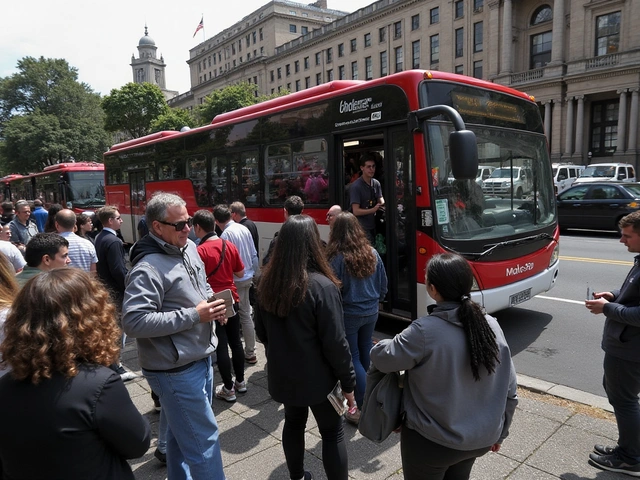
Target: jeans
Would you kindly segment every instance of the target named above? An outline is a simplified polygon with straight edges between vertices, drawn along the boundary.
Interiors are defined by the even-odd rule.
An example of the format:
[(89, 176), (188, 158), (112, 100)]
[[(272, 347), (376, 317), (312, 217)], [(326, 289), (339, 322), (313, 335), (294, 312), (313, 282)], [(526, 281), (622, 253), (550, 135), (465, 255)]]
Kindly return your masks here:
[(490, 446), (475, 450), (465, 451), (452, 449), (430, 441), (414, 430), (409, 428), (404, 424), (401, 431), (401, 454), (404, 480), (468, 480), (471, 470), (476, 459), (490, 450)]
[(143, 370), (143, 374), (154, 392), (159, 397), (168, 425), (166, 438), (167, 442), (167, 473), (170, 480), (225, 480), (218, 436), (218, 426), (211, 407), (213, 379), (213, 371), (210, 357), (206, 357), (180, 372), (163, 372)]
[(378, 317), (377, 313), (373, 315), (362, 317), (352, 317), (345, 314), (344, 318), (346, 338), (350, 348), (356, 379), (355, 398), (358, 408), (362, 408), (366, 383), (366, 374), (369, 368), (370, 362), (370, 352), (373, 345), (372, 340), (372, 336)]
[[(230, 318), (225, 325), (216, 324), (216, 333), (219, 341), (216, 351), (218, 368), (225, 387), (230, 391), (234, 386), (231, 370), (231, 364), (233, 362), (233, 368), (236, 377), (236, 381), (240, 382), (244, 381), (244, 367), (245, 363), (243, 347), (240, 335), (240, 326), (239, 313)], [(232, 361), (229, 359), (229, 346), (231, 349), (232, 357)]]
[(329, 401), (325, 400), (320, 404), (309, 407), (284, 405), (285, 415), (285, 422), (282, 435), (282, 442), (287, 465), (291, 479), (301, 479), (304, 475), (304, 462), (305, 442), (304, 437), (308, 414), (310, 408), (316, 420), (322, 439), (322, 458), (325, 471), (328, 480), (348, 480), (348, 462), (346, 445), (344, 440), (343, 417), (339, 416)]
[(619, 452), (623, 460), (632, 464), (640, 462), (640, 407), (638, 397), (640, 390), (640, 363), (630, 361), (618, 358), (605, 353), (604, 362), (604, 372), (603, 385), (610, 403), (614, 409), (619, 435), (618, 442)]
[(242, 328), (242, 332), (245, 343), (245, 357), (249, 358), (255, 355), (255, 347), (256, 343), (255, 328), (251, 315), (251, 308), (249, 300), (249, 290), (252, 284), (252, 279), (244, 281), (238, 281), (235, 283), (240, 300), (239, 308), (240, 324)]
[(166, 454), (167, 448), (167, 432), (168, 426), (165, 412), (161, 409), (160, 414), (158, 430), (158, 434), (157, 449), (162, 453)]

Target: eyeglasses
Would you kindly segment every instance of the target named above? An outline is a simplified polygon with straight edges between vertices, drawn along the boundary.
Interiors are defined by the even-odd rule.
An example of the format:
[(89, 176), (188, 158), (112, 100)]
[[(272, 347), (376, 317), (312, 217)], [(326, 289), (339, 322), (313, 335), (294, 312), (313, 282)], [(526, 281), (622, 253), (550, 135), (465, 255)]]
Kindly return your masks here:
[(164, 221), (158, 220), (161, 224), (172, 226), (174, 227), (177, 232), (182, 231), (187, 225), (191, 228), (193, 225), (193, 220), (190, 216), (186, 221), (181, 221), (173, 223)]

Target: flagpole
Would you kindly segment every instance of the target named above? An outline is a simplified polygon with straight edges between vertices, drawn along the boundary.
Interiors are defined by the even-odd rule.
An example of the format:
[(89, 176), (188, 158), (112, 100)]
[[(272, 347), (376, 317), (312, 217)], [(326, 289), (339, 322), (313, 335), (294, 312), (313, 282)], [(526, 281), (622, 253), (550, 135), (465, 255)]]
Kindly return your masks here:
[(203, 24), (202, 33), (203, 31), (203, 43), (206, 40), (204, 24), (203, 19), (203, 15), (202, 13), (201, 17)]

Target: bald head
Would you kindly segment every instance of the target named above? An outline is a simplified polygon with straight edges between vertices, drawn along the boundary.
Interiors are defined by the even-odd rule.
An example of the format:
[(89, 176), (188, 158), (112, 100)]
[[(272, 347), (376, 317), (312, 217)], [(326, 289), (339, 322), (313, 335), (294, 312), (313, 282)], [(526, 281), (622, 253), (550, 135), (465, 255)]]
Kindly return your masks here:
[(76, 225), (76, 214), (72, 210), (68, 209), (63, 209), (56, 214), (55, 219), (56, 224), (56, 228), (58, 232), (73, 232)]
[(342, 210), (341, 206), (337, 205), (333, 205), (328, 211), (326, 217), (327, 222), (331, 228), (336, 216), (337, 215), (342, 212)]

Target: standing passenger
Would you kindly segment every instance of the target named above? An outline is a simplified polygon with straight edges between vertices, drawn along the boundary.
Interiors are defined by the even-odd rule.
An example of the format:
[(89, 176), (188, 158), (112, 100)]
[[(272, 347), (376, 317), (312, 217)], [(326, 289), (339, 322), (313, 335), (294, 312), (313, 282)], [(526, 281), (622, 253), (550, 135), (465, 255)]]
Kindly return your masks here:
[(349, 190), (350, 194), (350, 203), (353, 214), (357, 217), (360, 223), (366, 232), (371, 244), (374, 242), (376, 232), (375, 217), (375, 213), (385, 205), (380, 182), (374, 178), (376, 170), (376, 157), (371, 153), (364, 153), (360, 159), (360, 166), (362, 174), (351, 186)]
[(274, 400), (284, 404), (285, 420), (282, 436), (282, 443), (291, 480), (310, 480), (313, 476), (304, 470), (305, 430), (310, 407), (315, 418), (322, 438), (322, 460), (328, 480), (346, 480), (348, 476), (348, 464), (342, 417), (337, 414), (327, 396), (339, 380), (349, 407), (355, 406), (354, 396), (355, 376), (344, 331), (339, 283), (325, 257), (317, 226), (311, 217), (304, 215), (290, 216), (282, 227), (270, 261), (264, 269), (258, 284), (258, 305), (256, 315), (256, 325), (258, 336), (265, 346), (268, 363), (268, 389)]
[(358, 409), (346, 413), (345, 417), (350, 423), (358, 424), (365, 391), (366, 377), (370, 362), (369, 354), (372, 347), (372, 337), (378, 317), (378, 304), (383, 301), (387, 291), (387, 277), (383, 263), (377, 251), (368, 243), (366, 234), (353, 214), (346, 212), (337, 215), (334, 219), (326, 252), (333, 269), (342, 284), (341, 290), (343, 303), (345, 332), (352, 356), (356, 377), (355, 397)]
[(253, 239), (256, 251), (259, 256), (259, 235), (256, 224), (246, 216), (246, 210), (244, 204), (241, 202), (237, 201), (230, 204), (231, 216), (233, 221), (242, 225), (249, 229)]
[(197, 253), (195, 244), (188, 239), (192, 221), (188, 214), (184, 200), (173, 194), (159, 192), (147, 203), (146, 216), (150, 232), (132, 247), (131, 256), (132, 269), (128, 275), (123, 306), (123, 327), (127, 335), (137, 338), (140, 366), (147, 381), (159, 398), (168, 423), (167, 440), (167, 466), (169, 479), (224, 480), (218, 426), (211, 407), (213, 376), (210, 356), (215, 350), (217, 343), (213, 321), (226, 322), (224, 300), (208, 301), (213, 292), (207, 282), (203, 264)]
[(71, 260), (71, 267), (80, 268), (88, 272), (96, 272), (98, 260), (95, 247), (90, 241), (80, 237), (74, 233), (76, 225), (76, 215), (72, 210), (64, 209), (56, 214), (55, 220), (57, 233), (68, 240), (69, 244), (69, 257)]
[(39, 199), (34, 199), (34, 209), (32, 213), (32, 218), (35, 222), (37, 226), (39, 233), (43, 233), (44, 229), (48, 216), (48, 212), (44, 209), (42, 201)]

